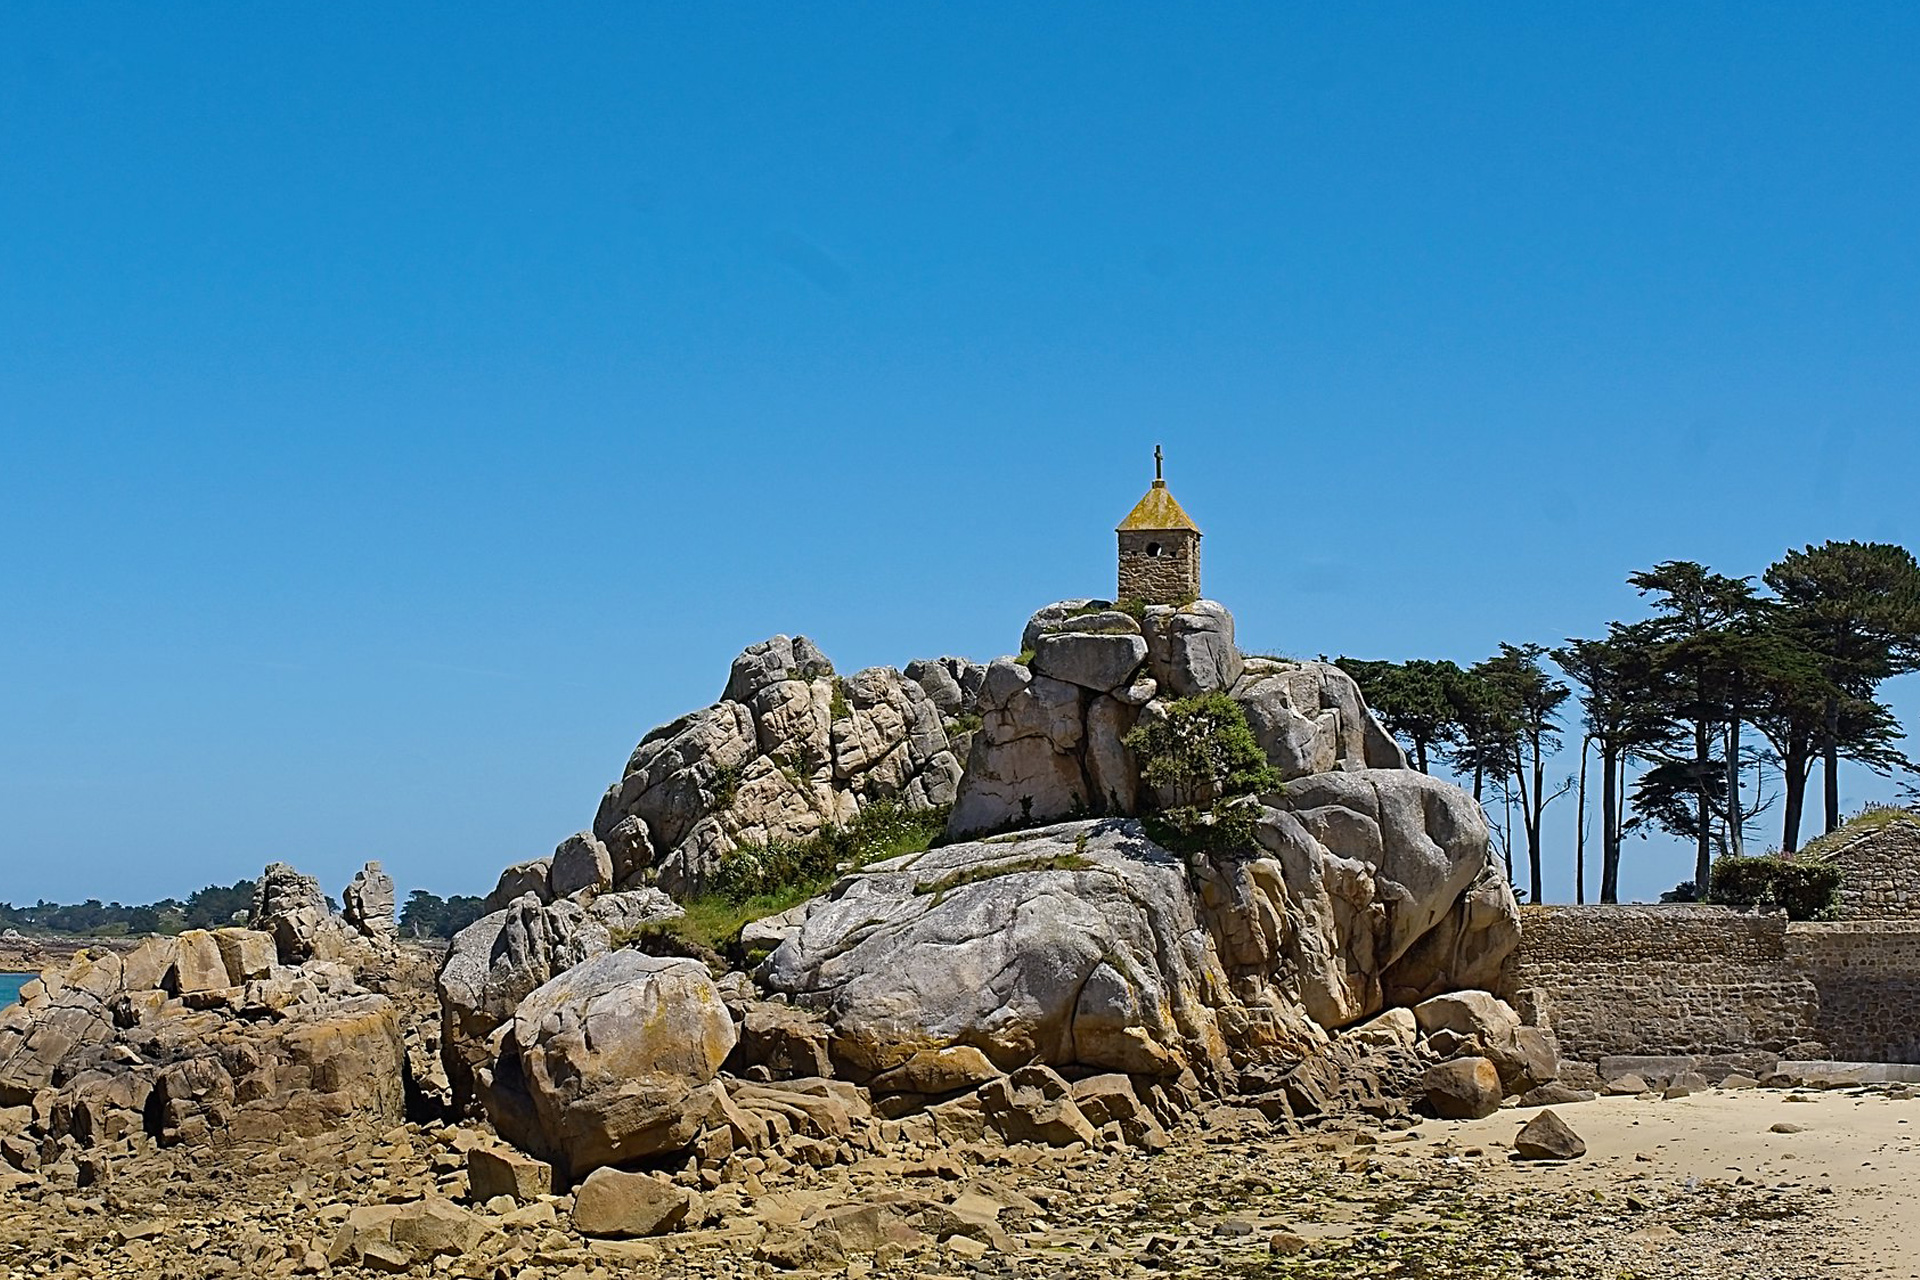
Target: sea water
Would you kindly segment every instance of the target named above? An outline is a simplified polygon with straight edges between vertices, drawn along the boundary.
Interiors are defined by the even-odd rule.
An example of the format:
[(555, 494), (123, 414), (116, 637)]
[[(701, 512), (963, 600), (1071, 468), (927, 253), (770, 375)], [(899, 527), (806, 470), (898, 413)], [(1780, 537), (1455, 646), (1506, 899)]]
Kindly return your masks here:
[(25, 973), (0, 973), (0, 1007), (4, 1007), (13, 1003), (17, 1000), (20, 988), (37, 975)]

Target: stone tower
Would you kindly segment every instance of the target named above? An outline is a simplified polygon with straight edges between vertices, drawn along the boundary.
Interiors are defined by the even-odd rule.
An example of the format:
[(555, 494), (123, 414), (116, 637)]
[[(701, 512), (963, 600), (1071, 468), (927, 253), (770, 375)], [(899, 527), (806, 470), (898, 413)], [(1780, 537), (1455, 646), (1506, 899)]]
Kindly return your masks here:
[(1118, 527), (1118, 600), (1160, 604), (1184, 604), (1200, 596), (1200, 531), (1167, 489), (1162, 474), (1163, 456), (1157, 444), (1155, 450), (1155, 478), (1150, 489)]

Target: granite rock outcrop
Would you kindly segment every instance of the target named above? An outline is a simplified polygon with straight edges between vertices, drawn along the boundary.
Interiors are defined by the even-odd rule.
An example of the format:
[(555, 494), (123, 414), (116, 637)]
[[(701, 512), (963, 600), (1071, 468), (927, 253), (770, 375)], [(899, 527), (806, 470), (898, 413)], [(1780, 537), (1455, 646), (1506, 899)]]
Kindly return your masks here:
[[(842, 678), (810, 640), (782, 635), (750, 647), (735, 659), (720, 702), (655, 729), (642, 740), (602, 802), (589, 833), (610, 851), (616, 888), (655, 882), (674, 893), (697, 891), (710, 881), (722, 856), (740, 847), (806, 840), (827, 826), (848, 824), (867, 804), (888, 800), (915, 812), (951, 805), (962, 770), (948, 733), (968, 711), (970, 692), (984, 678), (972, 665), (953, 658), (911, 664), (912, 677), (890, 667), (872, 667)], [(554, 896), (565, 896), (561, 882), (553, 884)], [(560, 875), (558, 855), (549, 874)]]
[(1164, 715), (1169, 702), (1212, 692), (1226, 693), (1241, 707), (1261, 747), (1284, 781), (1336, 770), (1405, 769), (1405, 755), (1369, 712), (1354, 680), (1331, 664), (1245, 657), (1236, 646), (1233, 616), (1216, 601), (1144, 608), (1137, 617), (1100, 600), (1069, 600), (1037, 610), (1022, 633), (1024, 660), (1002, 657), (987, 667), (977, 702), (982, 727), (973, 737), (947, 830), (956, 837), (1073, 817), (1135, 814), (1152, 807), (1156, 797), (1144, 793), (1126, 737), (1142, 718)]

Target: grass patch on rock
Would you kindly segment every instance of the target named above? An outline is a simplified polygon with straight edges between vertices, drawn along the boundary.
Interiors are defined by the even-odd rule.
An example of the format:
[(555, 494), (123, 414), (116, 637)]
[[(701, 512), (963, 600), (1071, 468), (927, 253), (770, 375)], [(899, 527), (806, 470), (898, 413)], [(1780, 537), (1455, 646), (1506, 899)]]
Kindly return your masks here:
[(911, 812), (893, 801), (871, 803), (847, 826), (829, 826), (807, 840), (738, 848), (722, 856), (704, 891), (678, 899), (685, 915), (647, 927), (625, 943), (654, 954), (685, 954), (741, 966), (751, 961), (740, 945), (741, 930), (752, 921), (781, 913), (825, 892), (846, 872), (894, 857), (926, 850), (942, 835), (949, 811), (947, 807)]

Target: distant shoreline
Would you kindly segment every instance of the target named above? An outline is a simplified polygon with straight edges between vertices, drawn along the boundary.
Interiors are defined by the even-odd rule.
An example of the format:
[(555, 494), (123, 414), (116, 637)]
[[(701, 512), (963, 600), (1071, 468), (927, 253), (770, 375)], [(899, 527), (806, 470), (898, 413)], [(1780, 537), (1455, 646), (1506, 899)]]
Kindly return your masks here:
[(0, 972), (34, 975), (49, 967), (66, 967), (80, 951), (92, 949), (130, 950), (145, 939), (140, 937), (120, 937), (26, 938), (17, 937), (0, 941)]

